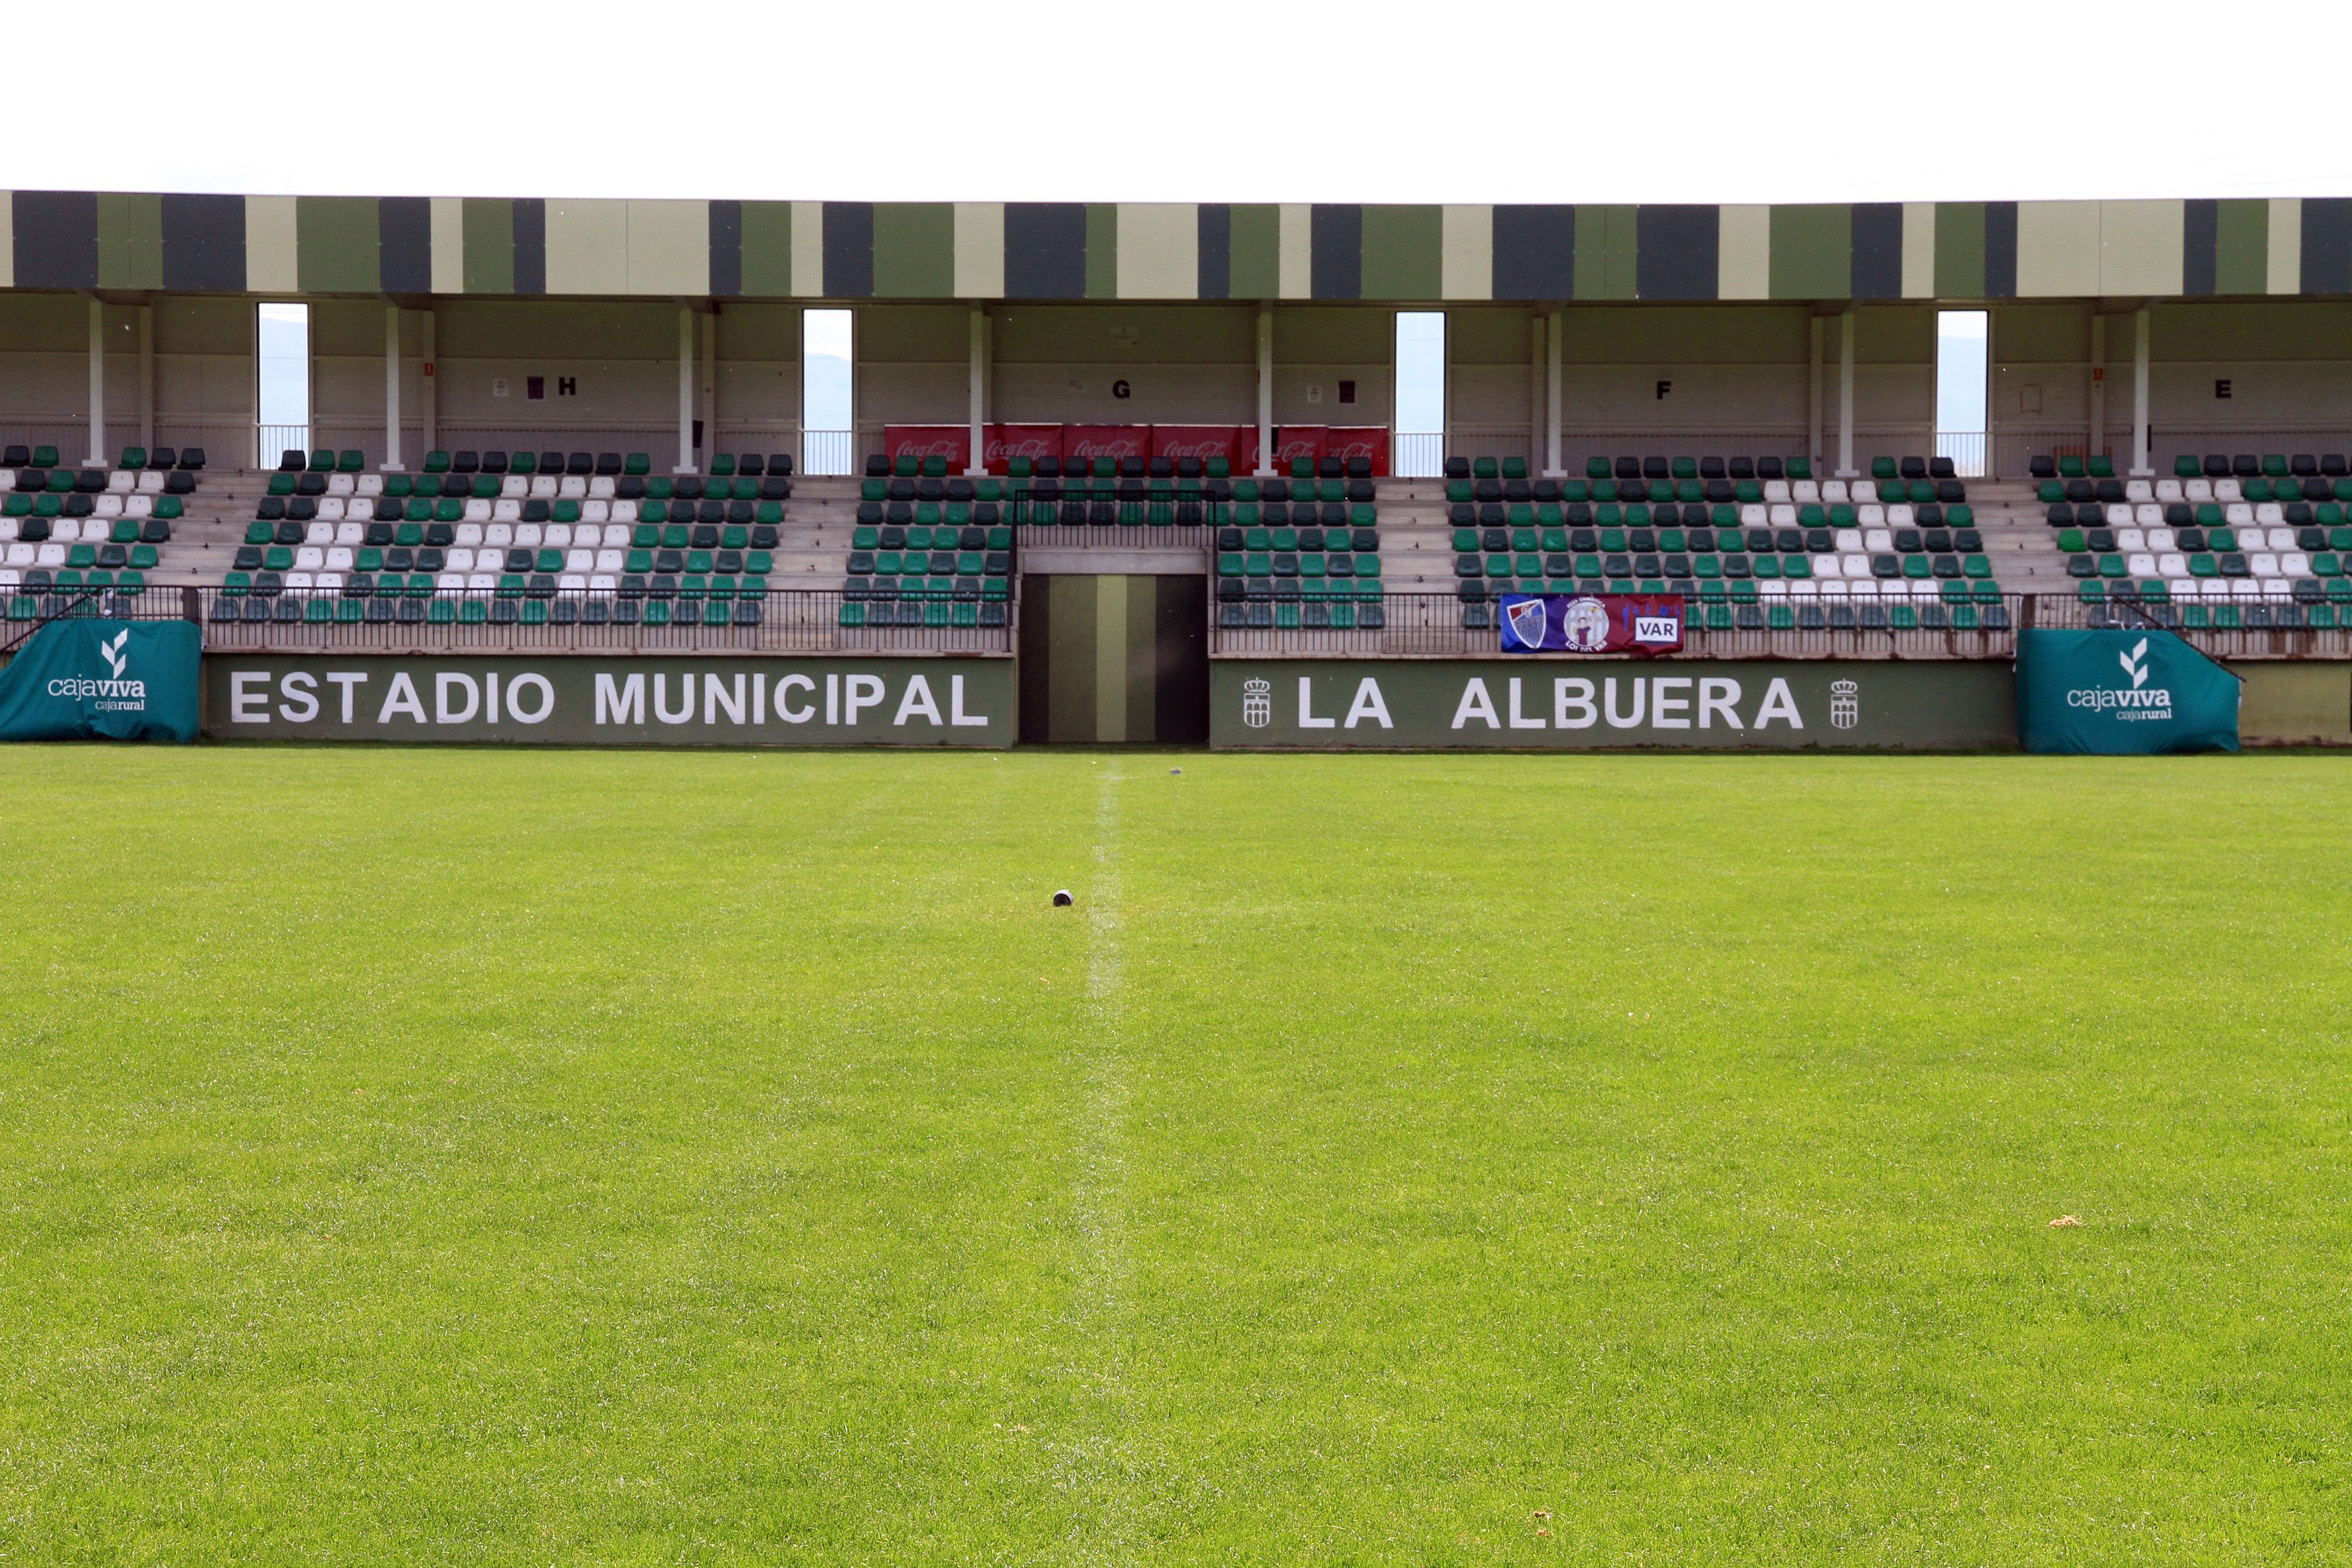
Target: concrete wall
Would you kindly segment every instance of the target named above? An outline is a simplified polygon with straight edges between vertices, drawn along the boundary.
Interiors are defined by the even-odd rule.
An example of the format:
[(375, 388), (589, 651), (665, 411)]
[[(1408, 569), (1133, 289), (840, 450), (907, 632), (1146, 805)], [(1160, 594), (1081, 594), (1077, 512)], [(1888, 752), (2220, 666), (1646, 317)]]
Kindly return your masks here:
[[(2186, 302), (2158, 305), (2151, 313), (2150, 426), (2154, 466), (2168, 472), (2177, 453), (2352, 451), (2352, 305), (2315, 301)], [(2104, 432), (2091, 431), (2091, 321), (2101, 307), (2089, 303), (2003, 306), (1993, 312), (1991, 416), (2000, 471), (2021, 475), (2031, 455), (2096, 445), (2124, 463), (2132, 440), (2135, 320), (2130, 309), (2106, 316)], [(2220, 381), (2230, 383), (2228, 398), (2216, 395)]]
[(2249, 745), (2352, 744), (2352, 665), (2342, 662), (2249, 660), (2231, 664), (2230, 668), (2242, 679), (2240, 721), (2242, 742)]
[[(1257, 415), (1255, 303), (999, 305), (989, 310), (988, 417), (1007, 422), (1255, 424)], [(1276, 374), (1274, 412), (1276, 424), (1387, 425), (1391, 417), (1392, 312), (1383, 307), (1284, 305), (1274, 311)], [(970, 310), (964, 306), (874, 305), (857, 310), (859, 425), (872, 450), (885, 423), (964, 423), (969, 417)]]
[[(233, 299), (163, 299), (153, 307), (154, 438), (163, 446), (203, 445), (226, 460), (240, 460), (250, 440), (252, 305)], [(89, 458), (88, 300), (73, 294), (0, 293), (0, 442), (56, 445), (69, 461)], [(140, 439), (142, 422), (138, 306), (110, 304), (105, 309), (108, 457)]]
[[(1590, 457), (1660, 452), (1785, 455), (1804, 451), (1809, 405), (1811, 306), (1570, 305), (1562, 312), (1563, 460), (1574, 471)], [(1542, 384), (1532, 371), (1534, 312), (1521, 308), (1455, 309), (1449, 312), (1451, 447), (1457, 454), (1541, 457)], [(1868, 306), (1856, 308), (1856, 455), (1927, 452), (1934, 418), (1935, 312), (1921, 307)], [(1825, 338), (1824, 452), (1834, 454), (1838, 323), (1831, 319)]]

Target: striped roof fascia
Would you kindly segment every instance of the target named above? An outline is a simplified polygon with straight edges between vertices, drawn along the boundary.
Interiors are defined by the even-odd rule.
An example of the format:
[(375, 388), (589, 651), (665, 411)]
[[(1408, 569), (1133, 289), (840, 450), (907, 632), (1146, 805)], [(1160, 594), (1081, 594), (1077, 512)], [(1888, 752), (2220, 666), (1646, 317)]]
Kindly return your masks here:
[(1589, 300), (1906, 300), (2352, 294), (2352, 198), (1758, 205), (926, 203), (217, 195), (0, 191), (0, 287), (26, 289), (977, 300), (1055, 300), (1546, 302)]

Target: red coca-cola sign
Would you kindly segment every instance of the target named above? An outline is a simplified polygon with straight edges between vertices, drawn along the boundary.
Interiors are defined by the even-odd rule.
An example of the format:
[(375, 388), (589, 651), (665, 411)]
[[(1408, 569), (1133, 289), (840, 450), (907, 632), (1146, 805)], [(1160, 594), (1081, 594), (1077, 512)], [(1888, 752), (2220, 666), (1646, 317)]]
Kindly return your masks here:
[(1325, 426), (1281, 426), (1275, 430), (1274, 467), (1286, 474), (1295, 460), (1301, 458), (1316, 462), (1323, 456), (1329, 429)]
[(960, 472), (970, 466), (971, 427), (964, 426), (886, 426), (883, 434), (884, 451), (894, 462), (904, 455), (920, 459), (943, 456), (950, 472)]
[(1151, 426), (1140, 425), (1107, 426), (1097, 425), (1066, 425), (1062, 427), (1063, 455), (1066, 459), (1148, 458), (1150, 454)]
[(1369, 459), (1373, 476), (1385, 476), (1389, 471), (1390, 430), (1385, 426), (1335, 426), (1327, 428), (1321, 456), (1349, 461), (1359, 458)]
[(1202, 459), (1223, 458), (1234, 463), (1243, 440), (1243, 427), (1229, 426), (1156, 425), (1151, 427), (1151, 457), (1176, 459), (1190, 458)]
[(990, 472), (1001, 475), (1008, 471), (1010, 459), (1018, 457), (1035, 460), (1047, 458), (1060, 458), (1064, 452), (1063, 437), (1064, 426), (1058, 424), (996, 424), (986, 426), (985, 466)]

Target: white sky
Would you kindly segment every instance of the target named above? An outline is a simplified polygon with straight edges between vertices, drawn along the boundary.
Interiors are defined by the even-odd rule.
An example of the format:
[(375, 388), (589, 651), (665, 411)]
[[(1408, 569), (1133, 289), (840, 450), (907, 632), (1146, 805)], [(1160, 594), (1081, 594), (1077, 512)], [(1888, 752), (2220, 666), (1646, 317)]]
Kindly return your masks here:
[[(1572, 5), (1486, 0), (1307, 5), (1276, 0), (1187, 0), (1181, 6), (1057, 3), (827, 5), (415, 0), (401, 6), (118, 2), (104, 9), (105, 36), (153, 44), (168, 110), (20, 113), (11, 118), (0, 185), (37, 188), (295, 193), (922, 200), (1770, 201), (2352, 195), (2352, 139), (2329, 68), (2352, 46), (2352, 6), (2312, 1), (2135, 5), (1994, 0), (1964, 7), (1890, 4)], [(82, 15), (43, 8), (22, 16), (12, 52), (25, 59), (68, 58), (87, 43)]]

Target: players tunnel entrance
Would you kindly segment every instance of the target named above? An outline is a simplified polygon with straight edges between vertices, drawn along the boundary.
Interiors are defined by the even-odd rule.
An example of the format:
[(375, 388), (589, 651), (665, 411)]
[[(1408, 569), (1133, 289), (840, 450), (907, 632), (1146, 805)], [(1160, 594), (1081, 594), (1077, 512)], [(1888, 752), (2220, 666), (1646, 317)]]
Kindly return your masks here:
[(1027, 570), (1022, 576), (1020, 629), (1020, 740), (1024, 743), (1205, 744), (1208, 739), (1207, 581), (1202, 574), (1042, 574)]

